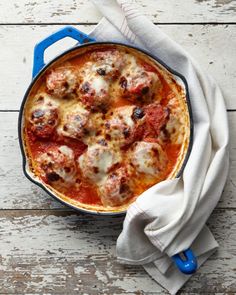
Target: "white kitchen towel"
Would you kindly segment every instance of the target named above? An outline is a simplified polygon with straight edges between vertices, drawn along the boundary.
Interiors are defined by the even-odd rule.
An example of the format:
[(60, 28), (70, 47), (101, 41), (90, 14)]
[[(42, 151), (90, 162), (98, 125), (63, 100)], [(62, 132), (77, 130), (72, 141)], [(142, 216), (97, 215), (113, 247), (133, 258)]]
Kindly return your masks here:
[(92, 0), (104, 17), (90, 34), (98, 41), (119, 41), (136, 45), (150, 52), (158, 57), (173, 69), (182, 74), (187, 79), (193, 112), (194, 130), (194, 137), (192, 150), (182, 176), (178, 178), (161, 182), (143, 193), (129, 208), (125, 219), (122, 232), (117, 241), (117, 255), (120, 263), (141, 264), (152, 277), (172, 294), (176, 293), (187, 280), (189, 276), (180, 273), (174, 265), (170, 257), (190, 247), (195, 251), (200, 266), (217, 248), (217, 244), (209, 229), (205, 226), (206, 222), (219, 200), (227, 177), (229, 163), (228, 156), (228, 126), (226, 109), (221, 92), (211, 77), (202, 71), (198, 65), (193, 59), (182, 47), (172, 40), (150, 21), (140, 13), (134, 1), (128, 0)]

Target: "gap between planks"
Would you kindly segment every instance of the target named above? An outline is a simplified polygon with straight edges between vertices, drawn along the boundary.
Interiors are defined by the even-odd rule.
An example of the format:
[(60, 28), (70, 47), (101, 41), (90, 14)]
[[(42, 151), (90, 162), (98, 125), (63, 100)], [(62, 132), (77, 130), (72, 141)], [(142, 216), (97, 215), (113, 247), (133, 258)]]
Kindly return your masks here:
[[(61, 213), (44, 215), (40, 212), (33, 215), (14, 216), (14, 212), (0, 219), (1, 225), (1, 233), (0, 278), (1, 292), (7, 294), (66, 294), (83, 294), (97, 295), (108, 294), (120, 294), (139, 295), (164, 294), (164, 290), (160, 287), (144, 272), (140, 266), (126, 266), (118, 264), (115, 257), (115, 246), (117, 237), (122, 229), (122, 218), (102, 218), (87, 216), (79, 216), (75, 214)], [(208, 294), (212, 292), (226, 294), (235, 294), (234, 274), (235, 266), (235, 211), (214, 211), (208, 223), (214, 235), (220, 246), (217, 252), (212, 256), (207, 261), (183, 288), (181, 294)]]
[[(77, 215), (77, 216), (82, 218), (86, 217), (94, 219), (123, 219), (125, 218), (125, 214), (115, 215), (103, 215), (99, 214), (85, 213), (81, 211), (67, 207), (62, 207), (64, 208), (50, 208), (44, 209), (46, 208), (32, 209), (28, 208), (26, 209), (22, 208), (14, 209), (8, 209), (10, 208), (4, 209), (5, 208), (0, 209), (0, 219), (4, 216), (15, 216), (13, 217), (28, 215), (43, 215), (47, 214), (60, 216), (64, 216)], [(214, 212), (223, 212), (225, 211), (230, 212), (228, 211), (236, 212), (236, 208), (234, 207), (225, 207), (221, 208), (218, 207), (214, 208)]]
[[(236, 91), (236, 86), (233, 82), (235, 77), (235, 61), (234, 57), (235, 53), (236, 39), (235, 25), (231, 25), (205, 26), (201, 25), (193, 26), (166, 26), (159, 26), (164, 32), (184, 47), (199, 63), (204, 71), (210, 73), (215, 79), (223, 91), (226, 103), (228, 109), (236, 109), (236, 102), (231, 95)], [(4, 80), (0, 89), (0, 110), (15, 110), (19, 109), (21, 100), (26, 89), (31, 78), (31, 70), (33, 50), (36, 43), (52, 33), (53, 31), (63, 27), (63, 25), (57, 26), (38, 26), (29, 25), (25, 26), (0, 26), (0, 41), (4, 45), (5, 51), (3, 50), (1, 55), (0, 62), (2, 66), (0, 73)], [(50, 60), (58, 54), (75, 45), (75, 41), (66, 38), (65, 41), (59, 42), (51, 47), (46, 52), (46, 61)], [(74, 26), (86, 33), (90, 32), (95, 26)], [(22, 44), (22, 38), (26, 41)], [(219, 62), (219, 56), (221, 56), (221, 60)], [(225, 47), (226, 42), (229, 46)]]
[[(2, 23), (37, 23), (41, 22), (48, 23), (75, 23), (77, 22), (84, 23), (88, 22), (93, 23), (97, 22), (101, 19), (102, 15), (91, 1), (79, 0), (81, 1), (70, 0), (52, 1), (54, 0), (41, 1), (23, 0), (19, 1), (15, 0), (10, 1), (6, 0), (2, 0), (0, 3), (0, 18)], [(140, 12), (148, 17), (153, 22), (170, 23), (174, 22), (175, 23), (201, 22), (205, 23), (212, 22), (235, 22), (236, 20), (235, 14), (236, 8), (234, 0), (184, 0), (180, 1), (176, 0), (169, 1), (161, 0), (158, 1), (154, 0), (144, 1), (146, 0), (137, 0), (138, 8)]]

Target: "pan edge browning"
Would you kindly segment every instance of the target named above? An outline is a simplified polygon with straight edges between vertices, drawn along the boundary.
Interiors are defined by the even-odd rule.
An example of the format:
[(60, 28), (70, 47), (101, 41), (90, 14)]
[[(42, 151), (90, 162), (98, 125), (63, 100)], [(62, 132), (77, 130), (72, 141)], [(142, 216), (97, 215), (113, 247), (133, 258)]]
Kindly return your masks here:
[[(27, 92), (23, 101), (19, 119), (19, 129), (22, 151), (24, 159), (24, 170), (27, 177), (39, 185), (51, 195), (63, 203), (76, 209), (91, 213), (108, 214), (119, 214), (125, 212), (128, 206), (144, 191), (153, 185), (165, 179), (169, 179), (179, 176), (183, 170), (190, 152), (192, 141), (192, 124), (191, 109), (188, 94), (187, 83), (183, 77), (169, 68), (159, 60), (143, 51), (127, 45), (105, 42), (103, 43), (87, 44), (70, 50), (56, 58), (48, 65), (41, 72), (34, 80)], [(147, 66), (155, 68), (160, 79), (164, 78), (164, 82), (168, 81), (168, 84), (175, 85), (171, 87), (173, 99), (168, 99), (166, 103), (162, 102), (165, 108), (170, 107), (167, 111), (166, 118), (168, 115), (168, 130), (163, 130), (167, 127), (163, 127), (159, 131), (158, 140), (154, 141), (150, 136), (139, 138), (128, 144), (128, 149), (122, 155), (120, 160), (112, 160), (110, 166), (107, 171), (106, 180), (109, 178), (111, 185), (104, 182), (101, 182), (99, 192), (107, 192), (113, 184), (112, 178), (117, 178), (120, 186), (124, 183), (123, 188), (119, 187), (119, 191), (127, 189), (126, 182), (121, 179), (128, 178), (134, 178), (133, 176), (139, 174), (139, 178), (134, 182), (133, 187), (138, 188), (143, 175), (149, 174), (145, 181), (147, 180), (146, 186), (141, 186), (130, 197), (124, 198), (124, 202), (119, 200), (115, 201), (115, 205), (111, 205), (110, 201), (96, 202), (100, 197), (94, 199), (91, 203), (85, 202), (81, 199), (72, 197), (65, 192), (64, 188), (59, 188), (53, 184), (53, 178), (58, 177), (50, 171), (52, 182), (48, 182), (40, 173), (39, 165), (36, 160), (36, 153), (32, 152), (32, 144), (29, 143), (29, 114), (35, 106), (35, 99), (36, 93), (42, 92), (40, 87), (45, 84), (45, 76), (61, 67), (74, 65), (73, 62), (83, 68), (84, 64), (80, 62), (82, 56), (89, 56), (94, 52), (103, 52), (113, 50), (133, 56), (140, 62), (144, 62), (144, 66), (147, 72), (154, 71)], [(149, 173), (159, 173), (160, 168), (153, 170), (154, 164), (150, 163), (140, 169), (142, 163), (132, 160), (143, 154), (150, 147), (155, 149), (159, 158), (162, 153), (162, 146), (160, 143), (160, 137), (171, 131), (172, 137), (180, 135), (181, 131), (175, 129), (179, 127), (183, 129), (182, 138), (179, 144), (179, 149), (174, 152), (178, 153), (175, 163), (174, 161), (167, 174), (163, 172), (159, 179), (154, 177), (155, 182), (149, 180), (152, 178)], [(134, 114), (137, 106), (137, 116), (141, 116), (139, 113), (140, 109), (144, 109), (145, 115), (153, 114), (153, 109), (149, 111), (149, 106), (156, 103), (156, 96), (154, 100), (147, 103), (141, 102), (137, 103), (135, 100), (136, 94), (139, 93), (137, 89), (127, 96), (122, 89), (122, 101), (118, 101), (117, 105), (111, 106), (105, 111), (101, 109), (98, 112), (96, 109), (91, 111), (91, 106), (86, 106), (85, 111), (89, 113), (90, 118), (97, 112), (105, 113), (104, 118), (110, 125), (114, 122), (114, 110), (119, 107), (118, 117), (125, 110), (125, 116), (129, 116), (135, 121)], [(94, 138), (99, 138), (99, 135), (93, 134), (85, 143), (86, 147), (84, 152), (79, 156), (76, 165), (82, 174), (86, 170), (89, 164), (88, 159), (88, 150), (93, 152), (93, 145), (90, 143), (93, 136), (93, 144), (99, 145), (94, 142)], [(73, 144), (78, 138), (75, 138), (73, 133), (68, 136), (67, 130), (62, 131), (62, 136), (66, 139), (65, 144), (59, 144), (65, 146), (69, 146), (76, 153)], [(86, 179), (89, 178), (87, 187), (93, 186), (95, 181), (97, 189), (97, 181), (104, 181), (91, 176), (91, 171), (86, 171)], [(125, 66), (123, 64), (118, 78), (109, 77), (117, 85), (122, 85), (121, 78), (125, 76), (124, 73)], [(181, 115), (172, 113), (175, 111), (175, 106), (168, 106), (168, 102), (176, 103), (175, 98), (180, 106)], [(122, 159), (125, 162), (130, 161), (133, 171), (130, 175), (123, 167)], [(59, 102), (60, 107), (63, 111), (69, 107), (68, 100), (65, 102), (67, 98), (63, 98), (63, 102)], [(173, 150), (166, 148), (169, 144), (166, 144), (164, 150), (169, 162), (169, 155), (173, 154)], [(105, 143), (100, 140), (100, 144), (103, 150), (103, 154), (108, 152)], [(116, 145), (121, 143), (121, 138), (118, 136), (117, 142), (109, 149), (114, 150)], [(182, 120), (179, 126), (175, 126), (175, 119)], [(58, 94), (53, 93), (56, 103), (59, 101)], [(154, 106), (156, 111), (155, 115), (160, 113), (160, 107)], [(71, 152), (63, 147), (62, 149), (63, 153), (67, 154)], [(110, 126), (109, 132), (105, 132), (105, 135), (113, 134)], [(33, 109), (36, 111), (36, 117), (40, 116), (40, 112), (37, 113), (37, 109)], [(101, 68), (99, 76), (103, 77), (103, 72)], [(52, 152), (49, 144), (47, 151)], [(127, 110), (131, 110), (133, 113), (127, 114)], [(132, 156), (127, 156), (130, 152), (132, 149)], [(87, 100), (90, 98), (82, 93)], [(127, 98), (127, 104), (122, 105)], [(120, 177), (119, 172), (125, 174)], [(86, 60), (85, 64), (90, 62), (90, 60)], [(49, 91), (56, 91), (53, 88)], [(126, 140), (125, 135), (122, 140)], [(73, 177), (73, 173), (68, 176)], [(74, 103), (71, 108), (74, 109)], [(103, 133), (102, 137), (106, 138)], [(60, 126), (62, 120), (60, 118)], [(42, 141), (46, 141), (44, 137)], [(44, 154), (46, 150), (42, 150)], [(95, 58), (100, 58), (99, 55)], [(44, 162), (48, 160), (43, 159)], [(47, 94), (49, 93), (47, 88)], [(151, 164), (151, 170), (149, 169)]]

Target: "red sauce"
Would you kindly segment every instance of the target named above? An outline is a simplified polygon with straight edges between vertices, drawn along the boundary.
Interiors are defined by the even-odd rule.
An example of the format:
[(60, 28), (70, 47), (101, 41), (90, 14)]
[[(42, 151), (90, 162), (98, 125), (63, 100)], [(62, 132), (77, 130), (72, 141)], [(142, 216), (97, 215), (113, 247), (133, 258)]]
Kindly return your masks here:
[(117, 107), (121, 107), (126, 106), (133, 105), (133, 102), (132, 102), (127, 99), (120, 97), (120, 98), (115, 100), (112, 104), (112, 107), (116, 108)]
[(27, 131), (27, 136), (29, 147), (33, 157), (34, 158), (41, 154), (46, 152), (48, 148), (54, 147), (58, 145), (54, 142), (47, 139), (40, 139), (35, 136), (31, 131), (30, 128), (27, 128), (26, 133)]
[(169, 116), (168, 110), (164, 108), (159, 104), (155, 103), (148, 105), (145, 109), (146, 118), (146, 122), (147, 126), (146, 131), (148, 133), (153, 133), (153, 131), (155, 132), (156, 136), (158, 136), (162, 128), (166, 123), (168, 119), (168, 114)]
[(177, 144), (173, 144), (169, 143), (164, 146), (164, 149), (167, 155), (169, 161), (168, 164), (168, 175), (171, 172), (176, 163), (180, 152), (181, 146), (182, 145)]
[(80, 202), (83, 203), (93, 205), (102, 205), (101, 202), (100, 198), (98, 195), (96, 188), (90, 183), (83, 181), (78, 189), (71, 187), (68, 189), (64, 191), (64, 194), (70, 198)]
[(28, 142), (30, 146), (30, 150), (34, 158), (35, 157), (41, 153), (45, 153), (48, 149), (48, 148), (61, 146), (62, 145), (66, 145), (72, 149), (75, 155), (75, 158), (77, 158), (86, 150), (87, 146), (81, 141), (69, 138), (65, 138), (65, 137), (61, 138), (54, 136), (54, 137), (50, 139), (52, 140), (35, 137), (33, 133), (31, 132), (29, 128), (27, 130), (28, 138)]
[(171, 97), (170, 98), (171, 93), (173, 96), (173, 92), (170, 87), (166, 80), (165, 80), (161, 74), (158, 75), (161, 82), (162, 86), (159, 93), (160, 97), (162, 98), (160, 103), (164, 106), (166, 106), (168, 103)]
[(144, 68), (146, 71), (151, 72), (157, 73), (158, 72), (156, 68), (150, 64), (146, 62), (143, 62), (141, 59), (140, 63)]

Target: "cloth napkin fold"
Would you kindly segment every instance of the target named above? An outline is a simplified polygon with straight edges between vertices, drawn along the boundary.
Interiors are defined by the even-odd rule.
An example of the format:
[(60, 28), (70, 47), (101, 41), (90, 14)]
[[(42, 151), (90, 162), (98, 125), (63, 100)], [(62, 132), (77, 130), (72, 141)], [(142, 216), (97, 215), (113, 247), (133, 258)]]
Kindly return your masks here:
[(129, 208), (125, 219), (122, 232), (117, 241), (117, 256), (120, 263), (141, 264), (145, 269), (155, 280), (172, 294), (176, 293), (188, 279), (190, 276), (182, 274), (174, 265), (170, 257), (190, 247), (197, 254), (199, 267), (214, 251), (218, 245), (210, 231), (205, 225), (206, 222), (219, 200), (227, 177), (229, 163), (228, 156), (228, 126), (226, 109), (221, 92), (211, 77), (202, 71), (198, 65), (193, 59), (182, 47), (172, 40), (150, 21), (140, 13), (134, 1), (128, 0), (92, 0), (104, 17), (89, 35), (99, 41), (118, 41), (135, 45), (148, 51), (162, 60), (173, 69), (185, 76), (188, 83), (191, 103), (193, 111), (194, 131), (194, 138), (192, 150), (182, 176), (178, 178), (161, 182), (143, 193)]

